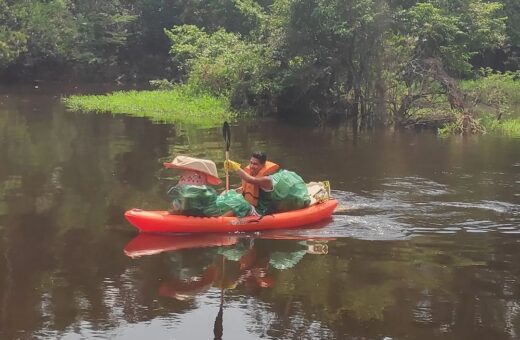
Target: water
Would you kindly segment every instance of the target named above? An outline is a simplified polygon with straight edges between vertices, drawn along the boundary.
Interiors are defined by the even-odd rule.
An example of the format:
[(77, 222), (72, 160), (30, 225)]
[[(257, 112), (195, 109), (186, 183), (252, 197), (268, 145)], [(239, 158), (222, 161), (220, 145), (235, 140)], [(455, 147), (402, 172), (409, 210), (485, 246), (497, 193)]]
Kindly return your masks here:
[[(340, 204), (332, 220), (308, 228), (275, 232), (170, 236), (138, 235), (122, 216), (130, 208), (158, 209), (167, 207), (165, 192), (175, 179), (175, 173), (161, 166), (175, 154), (186, 154), (215, 160), (223, 177), (224, 143), (220, 128), (198, 129), (190, 126), (154, 124), (144, 119), (66, 112), (59, 100), (60, 95), (83, 90), (81, 88), (2, 88), (0, 99), (0, 339), (52, 338), (161, 339), (211, 338), (236, 339), (341, 339), (350, 338), (395, 339), (461, 338), (500, 339), (519, 338), (520, 328), (520, 292), (518, 263), (520, 259), (520, 140), (488, 136), (440, 139), (429, 132), (379, 132), (357, 135), (342, 127), (311, 128), (290, 126), (270, 119), (233, 124), (230, 157), (244, 164), (252, 150), (266, 150), (272, 160), (298, 172), (305, 180), (329, 180)], [(238, 179), (232, 176), (232, 185), (238, 185)]]

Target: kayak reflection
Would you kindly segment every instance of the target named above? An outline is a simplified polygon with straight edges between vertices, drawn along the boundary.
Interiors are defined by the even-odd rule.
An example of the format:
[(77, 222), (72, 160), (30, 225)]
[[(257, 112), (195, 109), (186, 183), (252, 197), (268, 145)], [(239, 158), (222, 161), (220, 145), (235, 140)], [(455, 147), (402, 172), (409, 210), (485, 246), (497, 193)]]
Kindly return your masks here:
[(143, 233), (137, 236), (128, 243), (124, 249), (124, 253), (128, 256), (133, 258), (148, 255), (158, 254), (164, 252), (186, 249), (234, 245), (237, 241), (239, 239), (235, 236), (223, 234), (205, 234), (197, 235), (193, 234), (187, 235), (179, 235), (173, 236)]
[[(159, 289), (159, 295), (184, 300), (194, 297), (214, 286), (220, 289), (234, 289), (242, 285), (249, 294), (257, 294), (263, 288), (274, 287), (276, 271), (292, 268), (297, 265), (306, 254), (328, 254), (328, 242), (332, 238), (320, 239), (309, 239), (301, 235), (277, 234), (271, 233), (263, 235), (255, 235), (259, 238), (238, 237), (234, 235), (222, 234), (200, 234), (178, 235), (140, 234), (130, 241), (124, 248), (124, 253), (128, 256), (134, 258), (197, 248), (209, 248), (200, 250), (209, 254), (209, 261), (204, 263), (201, 268), (189, 268), (185, 267), (177, 268), (176, 272), (170, 273), (169, 277), (161, 282)], [(285, 242), (291, 240), (297, 242)]]
[[(255, 234), (256, 239), (243, 234), (241, 238), (235, 235), (217, 234), (164, 235), (140, 234), (129, 242), (123, 250), (126, 255), (133, 258), (149, 255), (157, 255), (170, 260), (172, 265), (177, 264), (159, 284), (158, 292), (160, 296), (182, 301), (191, 300), (214, 287), (220, 291), (220, 300), (218, 312), (213, 325), (214, 339), (222, 339), (223, 331), (224, 297), (228, 291), (241, 288), (251, 295), (257, 295), (264, 289), (273, 287), (276, 282), (277, 271), (289, 269), (297, 265), (306, 254), (328, 254), (327, 242), (332, 239), (313, 239), (300, 235), (267, 233), (265, 234)], [(195, 263), (185, 260), (197, 257), (204, 260), (195, 262), (196, 268), (192, 268)], [(194, 253), (189, 249), (202, 248)]]
[(242, 285), (248, 294), (255, 295), (259, 293), (262, 288), (267, 288), (275, 286), (275, 270), (282, 270), (293, 268), (307, 254), (326, 254), (328, 250), (326, 242), (304, 241), (296, 243), (296, 249), (289, 251), (268, 251), (269, 247), (263, 246), (261, 240), (247, 239), (242, 239), (231, 246), (222, 246), (217, 249), (213, 262), (201, 270), (199, 274), (181, 278), (181, 273), (161, 283), (158, 294), (181, 300), (196, 296), (214, 286), (222, 290), (235, 289)]

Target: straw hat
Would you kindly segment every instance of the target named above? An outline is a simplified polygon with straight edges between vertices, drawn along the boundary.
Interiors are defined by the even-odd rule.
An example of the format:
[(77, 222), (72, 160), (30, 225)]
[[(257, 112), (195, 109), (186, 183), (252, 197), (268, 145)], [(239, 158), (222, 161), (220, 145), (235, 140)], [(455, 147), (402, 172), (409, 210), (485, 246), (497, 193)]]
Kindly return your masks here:
[(186, 156), (176, 156), (171, 163), (163, 163), (165, 167), (175, 169), (197, 171), (203, 173), (207, 176), (207, 180), (209, 184), (213, 185), (217, 185), (221, 183), (221, 181), (218, 177), (216, 166), (214, 162), (210, 160), (202, 159)]

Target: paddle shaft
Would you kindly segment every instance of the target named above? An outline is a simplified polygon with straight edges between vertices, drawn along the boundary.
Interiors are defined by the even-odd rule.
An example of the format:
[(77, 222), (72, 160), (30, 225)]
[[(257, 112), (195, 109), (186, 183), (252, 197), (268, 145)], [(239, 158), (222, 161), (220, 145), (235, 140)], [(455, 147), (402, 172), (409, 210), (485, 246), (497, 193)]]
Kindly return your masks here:
[[(223, 135), (225, 143), (225, 155), (226, 161), (229, 161), (229, 153), (230, 145), (231, 133), (229, 124), (226, 122), (224, 122), (222, 132), (223, 130)], [(225, 172), (226, 176), (226, 194), (229, 190), (229, 172), (227, 168), (226, 168)]]
[[(230, 191), (229, 190), (229, 172), (226, 168), (226, 192)], [(226, 160), (229, 160), (229, 152), (230, 151), (226, 150), (225, 155)]]
[(221, 279), (220, 280), (221, 291), (219, 311), (215, 320), (213, 329), (214, 335), (214, 340), (221, 340), (223, 335), (223, 309), (224, 297), (223, 295), (224, 291), (223, 284), (224, 286), (225, 270), (225, 261), (226, 259), (224, 255), (220, 255), (222, 256), (222, 258)]

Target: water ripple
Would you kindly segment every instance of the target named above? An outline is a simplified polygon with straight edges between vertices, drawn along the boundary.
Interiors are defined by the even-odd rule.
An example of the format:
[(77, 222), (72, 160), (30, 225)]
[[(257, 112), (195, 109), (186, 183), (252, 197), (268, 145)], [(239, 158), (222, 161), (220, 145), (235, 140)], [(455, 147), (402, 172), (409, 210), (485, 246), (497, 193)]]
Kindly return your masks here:
[(341, 237), (348, 237), (367, 240), (393, 240), (406, 239), (409, 235), (409, 226), (403, 223), (386, 218), (386, 219), (379, 216), (353, 216), (342, 215), (334, 217), (333, 223), (326, 228), (328, 236)]
[(384, 187), (388, 187), (400, 189), (396, 192), (406, 193), (410, 193), (411, 192), (417, 195), (436, 196), (440, 195), (444, 195), (452, 193), (448, 186), (429, 180), (419, 177), (406, 177), (402, 178), (389, 178), (384, 180), (389, 182), (383, 184)]
[(462, 191), (467, 196), (466, 188), (460, 187), (456, 190), (440, 183), (418, 177), (406, 177), (385, 179), (382, 185), (385, 189), (377, 189), (370, 191), (364, 191), (360, 194), (336, 190), (331, 193), (340, 203), (335, 213), (334, 220), (326, 229), (326, 233), (338, 237), (350, 237), (359, 239), (378, 240), (391, 240), (407, 238), (411, 236), (428, 233), (437, 234), (453, 234), (462, 232), (477, 233), (497, 232), (503, 234), (520, 234), (520, 204), (496, 200), (484, 199), (473, 201), (445, 200), (449, 197), (460, 197)]

